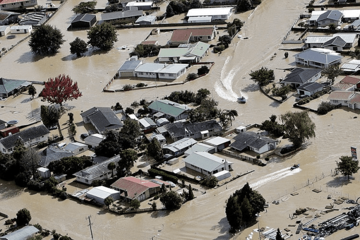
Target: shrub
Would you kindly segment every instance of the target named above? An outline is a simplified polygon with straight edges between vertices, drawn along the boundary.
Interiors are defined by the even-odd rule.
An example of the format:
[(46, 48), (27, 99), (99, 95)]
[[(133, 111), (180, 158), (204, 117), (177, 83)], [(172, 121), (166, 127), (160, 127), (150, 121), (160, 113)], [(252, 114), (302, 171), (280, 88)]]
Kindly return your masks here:
[(42, 142), (41, 142), (37, 144), (37, 148), (40, 149), (44, 147), (48, 146), (48, 142), (44, 141)]
[(37, 228), (41, 233), (43, 229), (41, 225), (37, 223), (37, 224), (32, 225)]
[(103, 180), (95, 180), (92, 182), (92, 186), (96, 187), (99, 186), (103, 186), (107, 183)]
[(166, 180), (171, 181), (175, 183), (176, 183), (178, 182), (178, 178), (175, 176), (169, 174), (161, 170), (153, 169), (149, 169), (148, 172), (152, 177), (158, 176), (158, 175), (163, 177), (165, 181)]
[(207, 176), (205, 179), (200, 182), (200, 184), (206, 186), (210, 188), (214, 188), (218, 183), (218, 181), (216, 177), (212, 176)]
[(133, 101), (135, 102), (131, 103), (131, 106), (135, 108), (139, 106), (139, 103), (137, 101)]
[(44, 189), (43, 188), (44, 184), (41, 183), (32, 179), (32, 180), (29, 181), (27, 185), (28, 189), (36, 191), (40, 191)]
[(325, 114), (326, 114), (335, 108), (335, 106), (334, 106), (329, 102), (323, 102), (321, 103), (320, 103), (317, 110), (318, 114), (324, 115)]
[(196, 73), (189, 73), (187, 77), (187, 80), (191, 81), (189, 80), (193, 80), (199, 77), (198, 76)]
[(304, 98), (298, 101), (298, 105), (303, 105), (307, 103), (309, 103), (312, 98), (311, 97), (307, 97), (305, 98)]
[(126, 84), (123, 88), (124, 91), (128, 91), (133, 89), (133, 86), (129, 84)]
[(144, 83), (138, 83), (137, 85), (136, 83), (136, 87), (139, 87), (137, 88), (142, 87), (148, 86)]
[(27, 208), (22, 208), (24, 209), (19, 210), (16, 215), (17, 215), (16, 222), (18, 226), (22, 226), (26, 225), (30, 222), (31, 218), (31, 214), (30, 214), (29, 210), (25, 209)]
[(215, 53), (222, 52), (224, 49), (225, 51), (225, 46), (221, 44), (221, 45), (216, 46), (213, 48), (213, 52)]
[(207, 66), (203, 66), (198, 69), (198, 73), (196, 74), (200, 75), (203, 75), (208, 73), (209, 72), (209, 68)]
[(122, 106), (118, 101), (114, 107), (113, 107), (115, 111), (120, 110), (124, 109), (123, 108)]

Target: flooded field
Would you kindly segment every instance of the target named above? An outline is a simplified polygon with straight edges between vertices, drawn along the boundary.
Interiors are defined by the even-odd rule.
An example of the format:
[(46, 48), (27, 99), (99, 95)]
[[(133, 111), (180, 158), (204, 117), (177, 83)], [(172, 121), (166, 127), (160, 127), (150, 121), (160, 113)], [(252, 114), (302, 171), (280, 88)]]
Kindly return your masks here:
[[(237, 15), (245, 24), (240, 34), (248, 39), (235, 38), (230, 47), (220, 55), (211, 54), (208, 59), (216, 62), (209, 75), (198, 80), (176, 86), (115, 93), (103, 93), (102, 89), (129, 56), (129, 51), (117, 50), (124, 45), (133, 45), (145, 39), (149, 33), (148, 29), (127, 29), (118, 31), (118, 41), (113, 49), (107, 53), (91, 50), (83, 57), (78, 58), (70, 53), (69, 43), (77, 37), (86, 40), (86, 31), (65, 31), (75, 15), (70, 10), (81, 0), (68, 0), (49, 22), (61, 30), (66, 41), (56, 55), (43, 57), (33, 56), (26, 40), (0, 59), (0, 67), (1, 77), (8, 78), (44, 81), (59, 74), (69, 74), (78, 84), (84, 96), (68, 104), (75, 116), (75, 122), (80, 124), (80, 113), (94, 106), (110, 106), (119, 101), (125, 108), (133, 102), (142, 99), (150, 101), (164, 96), (175, 90), (195, 90), (207, 87), (211, 92), (211, 96), (219, 102), (219, 107), (223, 109), (236, 109), (240, 116), (233, 122), (233, 126), (261, 123), (273, 114), (279, 115), (287, 111), (299, 111), (292, 108), (293, 101), (287, 101), (281, 105), (264, 96), (249, 76), (250, 72), (264, 66), (275, 70), (276, 81), (287, 74), (282, 69), (292, 66), (294, 61), (293, 53), (285, 60), (280, 43), (300, 13), (304, 12), (307, 1), (266, 0), (253, 11)], [(269, 201), (285, 197), (291, 192), (318, 178), (323, 175), (328, 176), (333, 171), (340, 156), (350, 154), (350, 146), (360, 147), (360, 137), (359, 118), (354, 118), (360, 112), (338, 109), (325, 116), (320, 116), (310, 113), (310, 117), (316, 123), (316, 136), (305, 149), (286, 159), (274, 159), (265, 167), (257, 167), (255, 171), (220, 188), (212, 190), (187, 203), (178, 211), (119, 216), (107, 213), (95, 207), (77, 203), (71, 200), (59, 201), (47, 195), (25, 191), (12, 183), (0, 181), (0, 211), (13, 217), (19, 209), (25, 207), (29, 209), (33, 217), (32, 223), (39, 223), (49, 229), (55, 229), (76, 239), (90, 239), (90, 233), (86, 217), (92, 215), (94, 239), (119, 239), (126, 234), (127, 239), (228, 239), (234, 237), (228, 234), (229, 227), (224, 208), (226, 199), (235, 191), (248, 182)], [(305, 188), (295, 197), (290, 197), (279, 205), (270, 204), (270, 208), (259, 219), (259, 225), (283, 229), (290, 224), (288, 216), (297, 208), (308, 202), (309, 207), (323, 208), (328, 201), (312, 192), (310, 188)], [(6, 120), (19, 118), (19, 124), (30, 123), (29, 111), (38, 109), (42, 103), (39, 98), (28, 102), (29, 95), (23, 94), (17, 98), (10, 98), (1, 102), (0, 118)], [(341, 179), (329, 177), (315, 183), (331, 191), (344, 195), (357, 193), (359, 174), (355, 174), (355, 179), (345, 186)], [(253, 226), (233, 238), (244, 239), (257, 226)], [(249, 99), (246, 104), (240, 105), (235, 101), (241, 94)], [(302, 164), (300, 169), (290, 172), (289, 167), (296, 163)], [(344, 234), (350, 235), (351, 232), (345, 232), (328, 239), (337, 239)], [(61, 120), (62, 125), (67, 119), (66, 114)], [(86, 129), (82, 128), (77, 132), (80, 134)], [(36, 86), (39, 93), (42, 86)], [(298, 235), (290, 239), (298, 239)], [(241, 168), (234, 171), (242, 172)]]

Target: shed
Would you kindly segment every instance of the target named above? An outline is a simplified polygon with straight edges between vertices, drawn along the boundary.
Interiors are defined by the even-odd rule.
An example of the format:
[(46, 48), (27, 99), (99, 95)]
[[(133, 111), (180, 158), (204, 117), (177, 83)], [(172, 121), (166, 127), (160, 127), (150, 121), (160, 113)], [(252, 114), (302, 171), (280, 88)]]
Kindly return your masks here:
[(42, 178), (46, 179), (51, 177), (51, 173), (49, 169), (44, 167), (41, 167), (37, 168), (37, 171), (41, 178)]
[(141, 64), (142, 64), (142, 61), (137, 59), (139, 58), (137, 56), (133, 56), (126, 61), (123, 64), (120, 68), (118, 72), (119, 77), (132, 77), (134, 76), (134, 72), (137, 67)]
[(88, 137), (84, 139), (85, 143), (86, 144), (93, 148), (98, 146), (103, 139), (105, 139), (105, 136), (104, 136), (100, 134), (93, 134)]
[(173, 165), (179, 162), (179, 158), (174, 158), (172, 159), (167, 161), (167, 164), (172, 165)]
[(35, 227), (33, 226), (26, 226), (13, 232), (8, 234), (1, 237), (0, 236), (0, 240), (24, 240), (28, 239), (36, 233), (40, 231)]
[[(128, 2), (126, 5), (126, 10), (130, 10), (130, 9), (135, 7), (139, 10), (150, 10), (152, 7), (153, 6), (153, 2), (151, 1), (141, 2), (143, 1), (138, 2), (134, 1), (132, 2)], [(153, 17), (157, 18), (154, 16), (153, 16)]]
[(169, 123), (169, 121), (165, 118), (160, 118), (156, 120), (156, 122), (159, 127)]
[(156, 16), (150, 15), (145, 15), (147, 16), (142, 16), (138, 18), (135, 22), (136, 24), (143, 25), (149, 25), (154, 24), (156, 20)]
[(216, 152), (221, 151), (225, 148), (229, 146), (231, 141), (229, 141), (231, 140), (226, 138), (220, 137), (215, 137), (208, 139), (202, 142), (205, 144), (215, 147), (216, 151)]
[(86, 197), (92, 199), (97, 203), (103, 205), (104, 205), (104, 201), (107, 197), (111, 197), (115, 200), (121, 199), (120, 198), (120, 192), (116, 190), (112, 189), (103, 186), (99, 186), (93, 188), (86, 193)]
[(207, 152), (212, 154), (216, 152), (215, 147), (205, 144), (201, 143), (200, 143), (198, 143), (194, 145), (185, 152), (185, 156), (187, 156), (195, 152)]
[(88, 146), (85, 144), (77, 142), (71, 142), (73, 143), (69, 143), (65, 148), (65, 150), (70, 152), (74, 154), (75, 155), (77, 155), (87, 150), (88, 150)]
[(245, 132), (246, 131), (246, 127), (244, 126), (240, 126), (236, 128), (235, 131), (236, 133)]
[(188, 23), (200, 23), (207, 22), (211, 22), (212, 17), (210, 16), (204, 16), (202, 17), (189, 17), (188, 19)]
[(2, 137), (6, 137), (8, 136), (19, 132), (19, 128), (16, 126), (10, 126), (12, 127), (8, 127), (0, 130), (0, 134)]
[(65, 181), (66, 179), (67, 174), (62, 174), (60, 175), (56, 175), (54, 176), (55, 180), (59, 183)]
[(97, 19), (96, 20), (96, 15), (90, 14), (79, 14), (81, 15), (77, 15), (73, 21), (71, 23), (71, 28), (89, 28), (95, 24)]
[(30, 25), (23, 25), (19, 26), (12, 26), (10, 29), (11, 33), (15, 34), (20, 33), (31, 33), (32, 29), (32, 26)]
[(224, 180), (225, 179), (231, 177), (231, 173), (229, 171), (225, 170), (224, 170), (222, 171), (221, 171), (217, 173), (216, 172), (213, 176), (217, 178), (218, 181)]
[(3, 36), (7, 35), (10, 31), (10, 27), (5, 25), (6, 26), (0, 26), (0, 37)]

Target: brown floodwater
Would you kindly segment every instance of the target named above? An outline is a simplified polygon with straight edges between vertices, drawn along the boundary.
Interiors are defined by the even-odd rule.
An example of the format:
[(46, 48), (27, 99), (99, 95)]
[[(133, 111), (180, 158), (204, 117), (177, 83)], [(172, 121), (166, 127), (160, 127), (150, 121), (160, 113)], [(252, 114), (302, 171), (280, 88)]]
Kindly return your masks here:
[[(84, 96), (67, 104), (75, 107), (76, 114), (95, 106), (110, 106), (119, 101), (125, 107), (130, 105), (133, 101), (142, 99), (151, 100), (164, 96), (175, 90), (208, 88), (211, 92), (211, 96), (219, 102), (219, 108), (236, 109), (239, 115), (234, 122), (234, 126), (261, 122), (269, 118), (272, 114), (279, 115), (287, 111), (297, 111), (292, 108), (293, 98), (280, 105), (274, 102), (259, 92), (258, 88), (250, 79), (248, 73), (263, 66), (274, 69), (277, 80), (287, 74), (280, 68), (286, 68), (294, 62), (293, 52), (288, 59), (283, 59), (283, 52), (279, 50), (281, 41), (299, 14), (305, 11), (306, 0), (291, 1), (275, 0), (265, 0), (255, 11), (237, 15), (246, 24), (239, 34), (249, 39), (235, 38), (229, 49), (225, 50), (221, 55), (209, 54), (208, 59), (216, 62), (208, 76), (183, 85), (164, 88), (158, 88), (120, 93), (103, 93), (102, 89), (129, 55), (129, 50), (117, 50), (119, 46), (137, 44), (148, 36), (150, 29), (130, 29), (118, 31), (118, 41), (109, 53), (90, 51), (84, 57), (78, 58), (70, 54), (69, 43), (77, 37), (86, 40), (86, 31), (67, 32), (66, 29), (75, 16), (70, 10), (81, 1), (69, 0), (49, 22), (61, 30), (66, 40), (58, 54), (47, 57), (37, 57), (32, 54), (26, 40), (0, 59), (0, 72), (2, 77), (43, 81), (62, 73), (70, 75), (78, 84)], [(323, 173), (327, 175), (334, 169), (340, 156), (350, 154), (350, 146), (359, 147), (360, 128), (357, 127), (360, 120), (353, 117), (358, 115), (358, 111), (338, 109), (325, 116), (309, 115), (317, 126), (315, 138), (311, 140), (307, 148), (290, 158), (282, 160), (274, 159), (267, 166), (228, 184), (227, 189), (223, 188), (214, 189), (183, 206), (180, 211), (172, 212), (147, 213), (128, 216), (117, 216), (106, 213), (95, 207), (79, 204), (71, 200), (59, 201), (47, 195), (25, 192), (11, 183), (0, 181), (0, 211), (8, 214), (13, 217), (19, 209), (26, 207), (31, 211), (33, 218), (32, 223), (39, 223), (49, 229), (54, 229), (63, 234), (67, 233), (75, 239), (91, 239), (86, 217), (91, 214), (95, 239), (226, 239), (233, 237), (228, 234), (229, 226), (226, 220), (224, 208), (226, 199), (237, 189), (247, 182), (263, 194), (269, 202), (283, 196)], [(260, 225), (265, 226), (285, 228), (288, 224), (287, 219), (289, 212), (296, 208), (296, 204), (290, 204), (283, 207), (270, 207), (267, 213), (260, 217)], [(345, 193), (356, 195), (359, 184), (355, 181), (344, 189), (329, 178), (322, 186)], [(38, 98), (30, 103), (16, 106), (22, 115), (37, 108), (42, 104)], [(308, 205), (320, 201), (309, 197), (305, 193), (298, 198)], [(249, 99), (246, 104), (240, 105), (236, 102), (236, 98), (242, 94)], [(301, 169), (289, 173), (288, 168), (295, 163), (301, 163)], [(1, 109), (0, 116), (10, 120), (10, 111)], [(248, 229), (234, 238), (245, 239), (252, 229)], [(8, 99), (1, 104), (11, 104), (15, 101)]]

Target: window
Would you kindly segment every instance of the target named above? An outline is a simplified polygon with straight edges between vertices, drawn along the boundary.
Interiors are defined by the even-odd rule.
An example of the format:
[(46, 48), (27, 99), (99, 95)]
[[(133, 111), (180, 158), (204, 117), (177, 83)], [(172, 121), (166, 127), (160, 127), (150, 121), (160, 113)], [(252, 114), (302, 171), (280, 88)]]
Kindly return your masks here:
[(211, 38), (211, 36), (208, 36), (209, 41)]
[(340, 102), (337, 100), (332, 100), (332, 102), (336, 103)]

